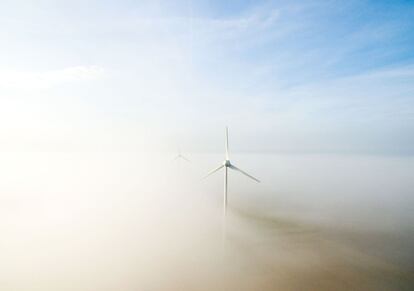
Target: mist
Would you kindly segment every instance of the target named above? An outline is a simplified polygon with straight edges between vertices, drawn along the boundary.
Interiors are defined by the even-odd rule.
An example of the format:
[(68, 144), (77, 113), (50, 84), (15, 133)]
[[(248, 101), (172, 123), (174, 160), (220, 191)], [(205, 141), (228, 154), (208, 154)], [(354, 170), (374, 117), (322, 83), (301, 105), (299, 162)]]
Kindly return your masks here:
[(218, 154), (185, 154), (191, 162), (174, 160), (174, 154), (104, 152), (100, 153), (10, 153), (1, 155), (1, 225), (2, 241), (1, 283), (4, 290), (209, 290), (214, 289), (225, 290), (294, 290), (305, 288), (312, 290), (395, 290), (410, 290), (413, 285), (413, 246), (414, 239), (412, 199), (413, 182), (409, 174), (414, 166), (412, 158), (342, 155), (291, 155), (235, 154), (230, 157), (234, 164), (261, 179), (262, 183), (258, 184), (233, 171), (229, 171), (229, 208), (227, 218), (223, 221), (222, 189), (223, 177), (221, 172), (202, 180), (208, 170), (218, 165), (223, 157)]

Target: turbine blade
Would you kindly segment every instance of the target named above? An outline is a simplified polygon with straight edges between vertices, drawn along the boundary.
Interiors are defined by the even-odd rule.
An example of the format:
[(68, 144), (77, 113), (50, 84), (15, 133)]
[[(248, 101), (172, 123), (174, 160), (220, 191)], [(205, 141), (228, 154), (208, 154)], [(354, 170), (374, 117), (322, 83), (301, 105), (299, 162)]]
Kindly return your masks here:
[(202, 178), (204, 179), (211, 175), (219, 170), (224, 167), (224, 165), (220, 165), (220, 166), (212, 170), (205, 176)]
[(238, 171), (248, 177), (254, 180), (259, 183), (260, 183), (260, 181), (254, 177), (250, 175), (238, 168), (233, 165), (231, 165), (230, 168), (234, 170)]
[(228, 138), (228, 127), (226, 127), (226, 130), (225, 143), (226, 159), (228, 160), (229, 158), (229, 153)]
[(188, 162), (190, 162), (190, 160), (185, 157), (181, 155), (180, 156), (181, 158)]

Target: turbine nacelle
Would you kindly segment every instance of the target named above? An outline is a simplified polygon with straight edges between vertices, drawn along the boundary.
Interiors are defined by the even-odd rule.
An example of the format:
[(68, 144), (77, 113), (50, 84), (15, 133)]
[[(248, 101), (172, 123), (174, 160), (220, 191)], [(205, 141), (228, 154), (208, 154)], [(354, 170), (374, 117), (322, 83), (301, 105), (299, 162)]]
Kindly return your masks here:
[(230, 160), (226, 160), (223, 162), (223, 166), (227, 167), (231, 167), (232, 166)]

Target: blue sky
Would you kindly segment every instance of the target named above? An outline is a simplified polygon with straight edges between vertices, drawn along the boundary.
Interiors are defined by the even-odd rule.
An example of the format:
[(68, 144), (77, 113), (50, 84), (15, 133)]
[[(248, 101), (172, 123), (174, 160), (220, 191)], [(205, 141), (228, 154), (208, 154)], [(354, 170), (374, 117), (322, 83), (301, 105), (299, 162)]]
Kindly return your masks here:
[(184, 149), (195, 151), (220, 151), (224, 125), (229, 125), (235, 140), (234, 148), (240, 151), (334, 152), (383, 154), (413, 154), (414, 108), (414, 2), (409, 1), (117, 1), (1, 1), (0, 6), (0, 122), (1, 150), (47, 151), (64, 150), (129, 150), (151, 147), (166, 150), (180, 146)]

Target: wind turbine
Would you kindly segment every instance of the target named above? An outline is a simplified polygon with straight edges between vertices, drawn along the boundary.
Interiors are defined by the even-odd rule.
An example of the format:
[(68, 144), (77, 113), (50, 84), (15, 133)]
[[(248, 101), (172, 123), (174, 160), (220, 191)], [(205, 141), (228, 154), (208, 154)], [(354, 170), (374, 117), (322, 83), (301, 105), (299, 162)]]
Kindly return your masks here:
[(181, 154), (181, 150), (179, 148), (178, 153), (178, 154), (174, 159), (174, 160), (178, 160), (180, 159), (184, 160), (188, 162), (190, 162), (190, 160), (186, 158), (186, 157)]
[(255, 181), (260, 183), (260, 181), (254, 177), (248, 174), (242, 170), (238, 168), (231, 163), (229, 159), (229, 155), (228, 136), (228, 129), (226, 126), (225, 137), (225, 159), (222, 164), (218, 167), (210, 171), (205, 177), (206, 178), (216, 172), (223, 168), (224, 168), (224, 216), (226, 215), (227, 203), (228, 181), (228, 169), (231, 169), (239, 172), (251, 179)]

